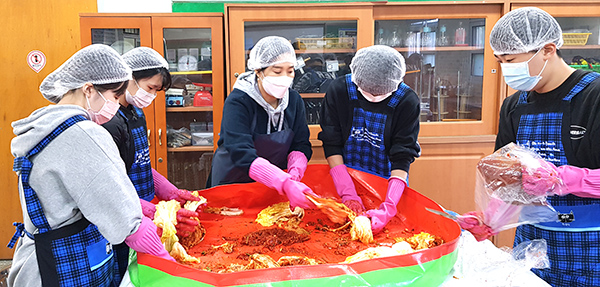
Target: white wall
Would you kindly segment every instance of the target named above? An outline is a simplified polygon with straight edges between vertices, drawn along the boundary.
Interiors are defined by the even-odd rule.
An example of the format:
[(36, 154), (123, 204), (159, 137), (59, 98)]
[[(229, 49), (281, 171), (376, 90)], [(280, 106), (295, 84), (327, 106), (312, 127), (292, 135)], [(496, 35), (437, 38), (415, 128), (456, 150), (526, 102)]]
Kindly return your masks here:
[(97, 0), (98, 12), (101, 13), (168, 13), (172, 12), (172, 0)]

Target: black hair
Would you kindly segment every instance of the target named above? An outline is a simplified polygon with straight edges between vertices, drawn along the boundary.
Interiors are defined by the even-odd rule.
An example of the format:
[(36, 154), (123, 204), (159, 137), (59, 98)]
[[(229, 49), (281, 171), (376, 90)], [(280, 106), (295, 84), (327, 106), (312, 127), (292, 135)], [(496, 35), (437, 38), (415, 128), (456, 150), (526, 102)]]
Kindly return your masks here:
[(162, 86), (160, 90), (167, 90), (171, 87), (172, 83), (172, 79), (170, 74), (166, 68), (161, 67), (159, 68), (155, 68), (137, 71), (133, 71), (133, 78), (137, 81), (144, 79), (150, 78), (158, 74), (162, 75)]
[(125, 81), (123, 82), (111, 83), (107, 84), (93, 85), (95, 89), (101, 93), (107, 91), (113, 91), (116, 95), (120, 96), (124, 95), (127, 88), (128, 84), (129, 81)]

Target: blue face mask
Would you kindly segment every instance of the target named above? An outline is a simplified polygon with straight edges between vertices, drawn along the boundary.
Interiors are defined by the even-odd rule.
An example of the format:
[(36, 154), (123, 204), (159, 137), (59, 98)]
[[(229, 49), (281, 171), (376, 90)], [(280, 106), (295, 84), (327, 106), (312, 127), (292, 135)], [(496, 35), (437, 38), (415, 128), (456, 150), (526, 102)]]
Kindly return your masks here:
[(530, 91), (538, 84), (541, 79), (541, 74), (544, 70), (548, 61), (546, 60), (542, 69), (537, 76), (531, 76), (529, 72), (529, 67), (528, 63), (541, 51), (541, 49), (529, 59), (525, 62), (515, 63), (501, 63), (501, 67), (505, 81), (510, 87), (516, 90), (523, 91)]

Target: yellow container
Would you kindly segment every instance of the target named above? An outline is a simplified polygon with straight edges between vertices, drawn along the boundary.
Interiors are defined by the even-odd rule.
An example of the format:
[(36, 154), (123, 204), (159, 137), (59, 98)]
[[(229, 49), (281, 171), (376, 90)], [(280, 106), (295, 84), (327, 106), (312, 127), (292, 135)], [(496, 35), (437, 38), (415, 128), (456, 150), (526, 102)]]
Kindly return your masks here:
[(587, 42), (588, 38), (591, 33), (562, 33), (563, 37), (564, 43), (565, 46), (576, 45), (585, 45)]

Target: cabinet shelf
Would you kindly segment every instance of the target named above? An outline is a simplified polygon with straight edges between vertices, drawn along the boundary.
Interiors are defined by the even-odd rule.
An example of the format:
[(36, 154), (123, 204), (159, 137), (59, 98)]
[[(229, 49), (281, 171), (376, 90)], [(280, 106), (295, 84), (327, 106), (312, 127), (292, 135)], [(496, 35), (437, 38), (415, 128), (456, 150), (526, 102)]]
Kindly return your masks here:
[(213, 107), (209, 106), (203, 107), (199, 107), (192, 106), (188, 107), (168, 107), (166, 108), (166, 112), (202, 112), (213, 111)]
[(393, 48), (400, 52), (405, 52), (417, 50), (422, 51), (475, 51), (479, 51), (483, 52), (483, 48), (482, 47), (474, 46), (446, 46), (442, 47), (424, 47), (416, 48), (400, 47)]
[(563, 45), (560, 49), (564, 50), (569, 49), (600, 49), (600, 45)]
[(210, 71), (175, 71), (169, 73), (172, 75), (188, 75), (205, 74), (212, 74), (212, 71), (208, 70)]
[(326, 53), (352, 53), (356, 52), (356, 49), (348, 48), (339, 48), (337, 49), (307, 49), (295, 50), (296, 54), (311, 53), (317, 54)]
[(325, 93), (302, 93), (300, 94), (302, 98), (323, 98), (325, 95)]
[(167, 151), (170, 152), (208, 152), (208, 151), (212, 152), (213, 150), (213, 146), (182, 146), (184, 147), (171, 148), (167, 148)]

